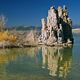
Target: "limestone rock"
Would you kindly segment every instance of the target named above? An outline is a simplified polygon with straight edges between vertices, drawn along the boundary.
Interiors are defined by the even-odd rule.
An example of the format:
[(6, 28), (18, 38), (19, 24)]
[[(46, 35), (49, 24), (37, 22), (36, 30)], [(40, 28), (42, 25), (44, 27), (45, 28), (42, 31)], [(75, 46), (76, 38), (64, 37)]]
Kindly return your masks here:
[(63, 8), (60, 6), (59, 5), (58, 10), (53, 7), (54, 6), (50, 7), (50, 9), (48, 11), (48, 15), (47, 20), (43, 18), (41, 21), (42, 21), (42, 28), (40, 38), (41, 36), (40, 40), (41, 42), (47, 44), (51, 44), (57, 42), (55, 43), (59, 43), (63, 44), (61, 43), (73, 42), (72, 27), (72, 20), (69, 18), (68, 11), (67, 7), (64, 5)]
[(35, 31), (30, 31), (26, 36), (23, 41), (24, 43), (24, 45), (37, 45), (38, 43), (38, 39), (37, 35)]
[(55, 43), (57, 41), (55, 37), (50, 36), (48, 40), (47, 41), (47, 45), (53, 45), (53, 43)]

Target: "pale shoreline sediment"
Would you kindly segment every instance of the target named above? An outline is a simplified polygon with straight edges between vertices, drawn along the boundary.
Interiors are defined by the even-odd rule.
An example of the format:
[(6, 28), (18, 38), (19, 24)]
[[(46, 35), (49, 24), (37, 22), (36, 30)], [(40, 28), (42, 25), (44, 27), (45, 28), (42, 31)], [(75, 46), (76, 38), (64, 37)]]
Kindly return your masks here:
[(72, 32), (75, 33), (80, 33), (80, 28), (75, 28), (77, 29), (72, 29)]

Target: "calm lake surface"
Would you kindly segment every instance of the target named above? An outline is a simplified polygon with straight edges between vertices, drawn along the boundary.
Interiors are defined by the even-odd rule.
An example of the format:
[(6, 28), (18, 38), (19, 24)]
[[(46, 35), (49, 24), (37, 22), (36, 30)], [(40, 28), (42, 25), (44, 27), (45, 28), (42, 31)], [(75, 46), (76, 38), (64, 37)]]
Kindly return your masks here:
[(39, 47), (25, 48), (21, 48), (5, 49), (0, 49), (0, 80), (80, 80), (80, 34), (74, 34), (74, 43), (73, 47), (64, 48), (58, 47), (45, 47), (47, 46)]

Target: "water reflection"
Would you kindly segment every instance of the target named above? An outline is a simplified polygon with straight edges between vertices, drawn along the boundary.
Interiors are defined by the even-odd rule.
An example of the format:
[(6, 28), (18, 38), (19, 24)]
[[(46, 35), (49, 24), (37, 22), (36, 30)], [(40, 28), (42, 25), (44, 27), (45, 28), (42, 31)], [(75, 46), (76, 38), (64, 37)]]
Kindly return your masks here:
[(6, 79), (7, 80), (12, 80), (10, 79), (17, 80), (44, 80), (42, 79), (47, 80), (53, 80), (54, 77), (56, 77), (56, 79), (59, 78), (66, 78), (66, 77), (70, 71), (72, 60), (72, 48), (68, 48), (56, 47), (48, 47), (44, 46), (42, 47), (38, 47), (28, 48), (8, 49), (1, 49), (0, 52), (0, 79), (2, 80)]
[(25, 49), (21, 48), (15, 49), (16, 48), (12, 49), (1, 49), (0, 52), (0, 63), (8, 63), (9, 61), (13, 61), (17, 59), (19, 57), (24, 55), (32, 57), (36, 55), (34, 54), (37, 53), (36, 50), (36, 48), (23, 48)]
[(72, 48), (67, 47), (69, 48), (55, 47), (48, 47), (44, 46), (46, 47), (42, 47), (42, 68), (47, 68), (49, 71), (49, 75), (54, 76), (61, 77), (65, 78), (69, 72), (69, 71), (71, 67), (72, 59)]

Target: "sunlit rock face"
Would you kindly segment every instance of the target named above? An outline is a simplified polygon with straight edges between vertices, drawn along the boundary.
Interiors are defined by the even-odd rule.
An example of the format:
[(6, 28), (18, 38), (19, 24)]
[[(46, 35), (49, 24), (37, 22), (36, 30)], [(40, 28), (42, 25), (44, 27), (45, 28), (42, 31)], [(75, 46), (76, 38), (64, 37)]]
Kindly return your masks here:
[(53, 6), (51, 7), (50, 8), (48, 11), (47, 21), (45, 18), (41, 19), (42, 25), (42, 27), (40, 39), (41, 42), (47, 44), (51, 44), (56, 43), (56, 42), (60, 44), (65, 43), (71, 43), (72, 45), (73, 41), (72, 28), (72, 20), (69, 18), (68, 13), (67, 7), (64, 5), (63, 8), (60, 6), (59, 5), (58, 9), (55, 9)]

